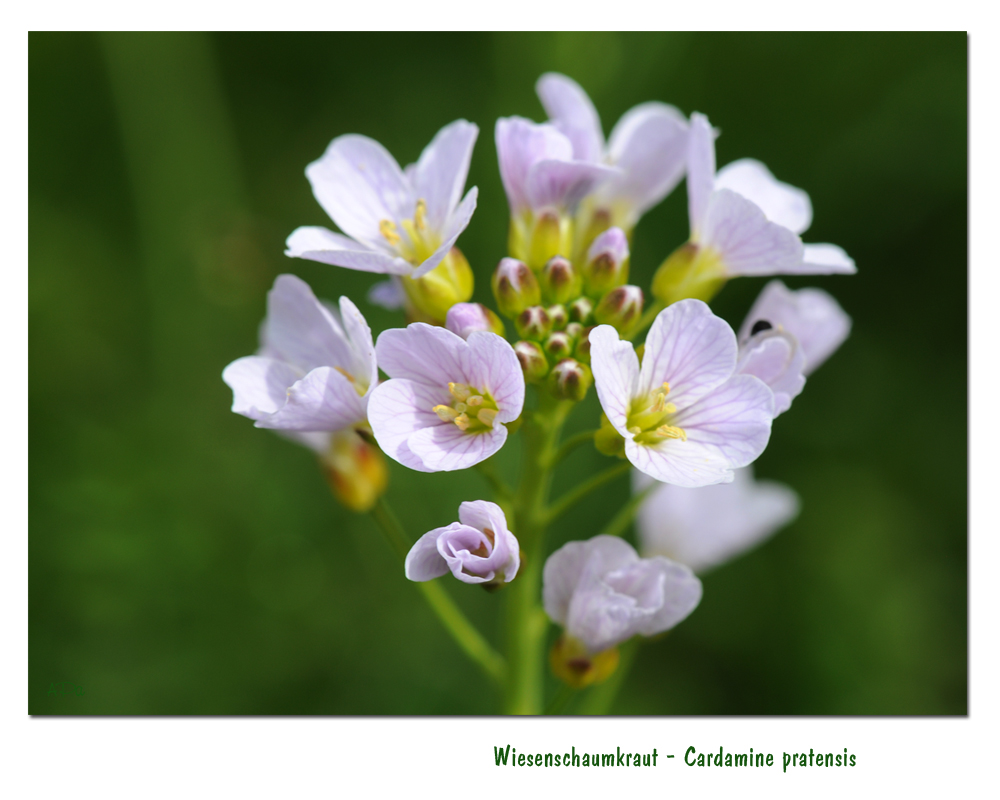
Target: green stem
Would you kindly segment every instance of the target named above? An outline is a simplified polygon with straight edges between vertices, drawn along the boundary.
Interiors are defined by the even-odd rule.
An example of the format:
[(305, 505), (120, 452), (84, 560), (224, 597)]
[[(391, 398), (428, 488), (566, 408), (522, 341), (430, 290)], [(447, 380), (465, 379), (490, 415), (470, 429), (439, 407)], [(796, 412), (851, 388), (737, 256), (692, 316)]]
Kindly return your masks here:
[(655, 483), (632, 495), (629, 499), (605, 527), (603, 532), (608, 535), (617, 536), (623, 536), (628, 527), (631, 523), (639, 507), (648, 496), (659, 484)]
[(580, 446), (593, 441), (594, 435), (598, 432), (596, 429), (581, 432), (569, 437), (563, 441), (554, 455), (550, 466), (554, 466), (559, 463), (564, 459), (574, 450)]
[(504, 503), (510, 503), (513, 498), (513, 494), (511, 490), (496, 472), (495, 466), (491, 460), (487, 460), (476, 465), (477, 471), (486, 479), (498, 500)]
[(609, 713), (619, 691), (633, 664), (642, 641), (641, 637), (634, 637), (619, 647), (620, 657), (619, 664), (616, 670), (606, 681), (590, 689), (578, 708), (577, 713), (581, 715), (604, 715)]
[(567, 684), (561, 684), (560, 688), (548, 705), (545, 710), (545, 715), (557, 715), (563, 713), (567, 705), (572, 699), (577, 692)]
[(588, 480), (569, 491), (552, 504), (545, 512), (543, 518), (546, 525), (550, 524), (571, 508), (578, 502), (596, 489), (628, 471), (631, 467), (627, 461), (616, 465), (599, 473)]
[(514, 499), (514, 531), (525, 555), (518, 575), (505, 592), (507, 599), (506, 613), (508, 674), (505, 711), (511, 714), (539, 714), (542, 710), (544, 657), (543, 648), (547, 618), (539, 603), (542, 569), (544, 561), (544, 539), (547, 522), (545, 511), (551, 480), (552, 459), (562, 426), (574, 404), (569, 401), (558, 401), (542, 390), (538, 409), (533, 413), (526, 413), (521, 431), (524, 439), (520, 480)]
[(621, 337), (629, 340), (633, 340), (647, 328), (651, 324), (658, 314), (665, 307), (663, 303), (656, 301), (646, 310), (636, 326), (626, 337)]
[[(441, 585), (433, 581), (415, 583), (416, 588), (421, 592), (448, 632), (468, 657), (478, 664), (489, 677), (502, 685), (506, 677), (506, 664), (502, 656), (494, 650), (455, 604)], [(401, 560), (405, 560), (411, 544), (396, 516), (382, 496), (370, 513), (385, 536), (390, 546)]]

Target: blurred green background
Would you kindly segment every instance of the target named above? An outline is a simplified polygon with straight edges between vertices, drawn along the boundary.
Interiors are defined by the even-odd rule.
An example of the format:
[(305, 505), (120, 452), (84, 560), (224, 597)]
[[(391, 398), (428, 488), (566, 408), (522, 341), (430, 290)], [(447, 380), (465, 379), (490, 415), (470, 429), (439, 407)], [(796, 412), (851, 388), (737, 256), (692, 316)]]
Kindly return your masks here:
[[(858, 276), (786, 280), (831, 290), (855, 321), (852, 336), (776, 424), (756, 474), (790, 483), (803, 498), (801, 518), (764, 546), (706, 576), (704, 602), (670, 637), (645, 645), (612, 710), (626, 714), (964, 714), (967, 710), (966, 36), (962, 34), (858, 34), (216, 35), (43, 33), (29, 35), (30, 714), (492, 714), (499, 701), (421, 602), (371, 521), (337, 507), (311, 454), (229, 412), (231, 394), (219, 376), (227, 362), (252, 352), (273, 276), (293, 271), (323, 297), (352, 296), (377, 332), (401, 320), (363, 301), (373, 276), (283, 257), (283, 239), (299, 224), (329, 225), (302, 172), (339, 133), (360, 132), (381, 141), (403, 165), (413, 160), (441, 126), (462, 116), (481, 126), (468, 184), (480, 187), (479, 209), (459, 243), (477, 273), (476, 299), (491, 303), (487, 276), (504, 251), (508, 216), (491, 134), (498, 115), (544, 116), (532, 87), (543, 70), (560, 70), (580, 81), (599, 108), (606, 132), (627, 108), (652, 98), (706, 113), (719, 128), (718, 163), (751, 155), (812, 196), (816, 219), (806, 239), (841, 244), (858, 262)], [(417, 475), (393, 463), (389, 497), (413, 537), (455, 519), (459, 502), (489, 495), (477, 473)], [(647, 287), (655, 266), (688, 235), (683, 187), (641, 221), (633, 246), (633, 281)], [(553, 532), (552, 545), (595, 535), (628, 496), (623, 478), (584, 503)], [(498, 597), (452, 581), (446, 587), (494, 642), (498, 639)], [(737, 326), (766, 279), (740, 279), (727, 285), (712, 308)], [(586, 448), (556, 479), (556, 494), (607, 462)], [(592, 392), (569, 429), (591, 427), (599, 406)], [(516, 470), (517, 446), (500, 452), (504, 469)], [(83, 695), (49, 693), (62, 680), (82, 688)]]

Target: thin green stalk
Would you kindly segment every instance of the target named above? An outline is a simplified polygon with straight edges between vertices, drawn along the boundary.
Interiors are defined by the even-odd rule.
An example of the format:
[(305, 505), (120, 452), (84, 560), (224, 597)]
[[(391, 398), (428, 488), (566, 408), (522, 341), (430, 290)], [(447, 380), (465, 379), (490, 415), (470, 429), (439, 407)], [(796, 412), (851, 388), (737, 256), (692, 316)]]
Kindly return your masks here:
[[(415, 583), (416, 588), (421, 592), (444, 626), (461, 649), (491, 678), (502, 686), (506, 678), (506, 664), (504, 658), (494, 650), (455, 604), (440, 584), (433, 581)], [(397, 518), (383, 496), (370, 513), (399, 559), (404, 560), (412, 545)]]
[(550, 466), (554, 466), (559, 463), (564, 459), (574, 450), (580, 446), (593, 441), (594, 436), (598, 431), (595, 429), (581, 432), (569, 437), (563, 441), (554, 455)]
[(622, 338), (629, 340), (633, 340), (649, 327), (658, 314), (665, 306), (661, 303), (657, 301), (652, 304), (644, 313), (636, 327), (630, 332), (628, 336)]
[(475, 465), (477, 470), (486, 480), (496, 495), (497, 499), (509, 503), (513, 498), (513, 492), (499, 476), (496, 471), (495, 466), (491, 460), (486, 460)]
[(641, 637), (634, 637), (619, 647), (620, 656), (618, 668), (606, 681), (591, 688), (580, 704), (576, 713), (580, 715), (603, 715), (609, 713), (619, 691), (633, 664), (642, 641)]
[(658, 484), (654, 483), (640, 491), (632, 495), (629, 499), (605, 527), (603, 532), (608, 535), (617, 536), (623, 536), (642, 503)]
[(550, 524), (571, 508), (578, 502), (596, 489), (628, 471), (631, 465), (627, 462), (623, 462), (601, 472), (569, 491), (552, 504), (544, 513), (543, 519), (546, 525)]
[(559, 689), (546, 708), (544, 713), (547, 715), (557, 715), (565, 713), (566, 707), (576, 694), (576, 690), (566, 684), (561, 684)]

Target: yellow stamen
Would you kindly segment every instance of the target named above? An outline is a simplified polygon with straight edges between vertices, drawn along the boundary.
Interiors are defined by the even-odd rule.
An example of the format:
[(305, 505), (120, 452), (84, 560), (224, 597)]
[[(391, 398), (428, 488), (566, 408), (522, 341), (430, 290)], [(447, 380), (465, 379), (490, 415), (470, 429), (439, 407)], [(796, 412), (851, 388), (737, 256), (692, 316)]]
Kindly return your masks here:
[(677, 426), (663, 425), (658, 427), (655, 432), (657, 436), (667, 439), (679, 439), (683, 441), (687, 440), (686, 432)]
[(639, 426), (632, 426), (627, 429), (630, 433), (635, 434), (639, 434), (643, 431), (642, 430)]
[(479, 421), (491, 428), (498, 412), (499, 411), (487, 408), (485, 408), (479, 411), (478, 416)]
[(335, 366), (334, 369), (345, 377), (350, 383), (355, 384), (355, 378), (344, 369), (338, 366)]
[(649, 412), (656, 413), (661, 413), (664, 408), (666, 395), (661, 392), (657, 394)]
[(468, 407), (477, 407), (481, 405), (484, 401), (482, 396), (478, 395), (473, 395), (466, 400)]
[(418, 199), (414, 215), (414, 220), (417, 230), (426, 230), (426, 203), (424, 199)]
[(454, 406), (455, 410), (460, 413), (464, 413), (468, 410), (468, 406), (464, 403), (460, 402), (456, 402)]
[(467, 400), (473, 392), (472, 391), (471, 387), (463, 383), (449, 382), (448, 387), (449, 391), (456, 400), (463, 402)]
[(443, 422), (453, 422), (459, 415), (457, 411), (449, 406), (441, 405), (437, 405), (432, 409)]
[(455, 417), (454, 424), (458, 427), (463, 431), (467, 430), (471, 423), (470, 419), (466, 414), (462, 413)]
[(671, 390), (670, 387), (669, 383), (665, 382), (662, 385), (663, 390), (665, 394), (669, 394), (670, 390)]
[(678, 407), (673, 403), (666, 403), (663, 408), (663, 412), (667, 414), (672, 414), (676, 412)]
[(389, 243), (389, 244), (394, 246), (400, 242), (401, 238), (397, 232), (396, 234), (396, 225), (391, 220), (384, 219), (379, 222), (379, 232)]

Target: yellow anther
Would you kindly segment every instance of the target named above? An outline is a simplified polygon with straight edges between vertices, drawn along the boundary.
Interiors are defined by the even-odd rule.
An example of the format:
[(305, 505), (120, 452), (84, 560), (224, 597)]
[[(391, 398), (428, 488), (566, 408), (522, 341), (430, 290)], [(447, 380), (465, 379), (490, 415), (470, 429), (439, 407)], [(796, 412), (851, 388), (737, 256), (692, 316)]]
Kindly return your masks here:
[(639, 426), (632, 426), (627, 429), (630, 433), (635, 434), (639, 434), (643, 431), (642, 430)]
[(476, 407), (481, 405), (484, 401), (483, 397), (479, 395), (473, 395), (468, 398), (466, 402), (469, 407)]
[(478, 420), (482, 423), (491, 428), (495, 419), (499, 411), (493, 409), (485, 408), (478, 412)]
[(656, 395), (656, 397), (649, 411), (653, 413), (661, 413), (664, 409), (666, 395), (662, 391)]
[(663, 412), (667, 414), (672, 414), (676, 412), (678, 407), (673, 403), (666, 403), (663, 408)]
[(456, 400), (464, 402), (473, 394), (472, 388), (463, 383), (449, 382), (448, 387), (449, 391)]
[(384, 219), (379, 222), (379, 232), (389, 243), (389, 244), (394, 246), (400, 242), (401, 238), (397, 232), (396, 234), (396, 225), (390, 220)]
[(453, 421), (455, 425), (463, 431), (467, 430), (471, 423), (470, 419), (466, 414), (462, 413), (455, 417)]
[(670, 387), (669, 383), (665, 382), (662, 384), (662, 388), (665, 394), (669, 394), (670, 390), (671, 390)]
[(457, 411), (449, 406), (441, 405), (437, 405), (432, 409), (443, 422), (453, 422), (459, 415)]
[(683, 441), (687, 440), (686, 432), (679, 427), (667, 425), (663, 425), (658, 427), (655, 432), (657, 436), (667, 439), (679, 439)]
[(418, 199), (414, 215), (414, 220), (417, 230), (426, 230), (426, 203), (424, 199)]

